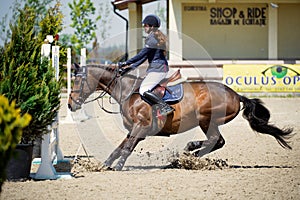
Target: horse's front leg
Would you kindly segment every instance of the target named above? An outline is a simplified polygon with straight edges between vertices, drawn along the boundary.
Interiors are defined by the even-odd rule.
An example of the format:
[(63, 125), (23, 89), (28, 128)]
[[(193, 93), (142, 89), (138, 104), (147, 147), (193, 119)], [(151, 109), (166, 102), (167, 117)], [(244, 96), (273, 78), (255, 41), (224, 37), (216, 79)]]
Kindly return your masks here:
[(146, 126), (141, 123), (136, 123), (132, 131), (131, 130), (131, 135), (129, 136), (127, 141), (124, 143), (123, 147), (120, 152), (121, 154), (119, 159), (114, 169), (119, 171), (120, 169), (121, 171), (127, 159), (131, 154), (139, 142), (145, 139), (146, 135), (149, 135), (149, 133), (151, 130), (151, 126)]
[(197, 149), (201, 148), (204, 141), (191, 141), (190, 143), (189, 141), (184, 149), (184, 151), (189, 152), (193, 151)]
[(121, 143), (110, 155), (104, 163), (104, 166), (102, 167), (107, 168), (111, 168), (111, 166), (115, 160), (119, 158), (121, 156), (121, 152), (124, 147), (124, 146), (127, 142), (129, 137), (129, 133), (128, 135)]
[(118, 171), (122, 170), (127, 159), (130, 156), (134, 149), (141, 140), (144, 140), (144, 138), (140, 138), (135, 136), (131, 136), (127, 141), (123, 147), (120, 152), (121, 154), (119, 159), (114, 169)]

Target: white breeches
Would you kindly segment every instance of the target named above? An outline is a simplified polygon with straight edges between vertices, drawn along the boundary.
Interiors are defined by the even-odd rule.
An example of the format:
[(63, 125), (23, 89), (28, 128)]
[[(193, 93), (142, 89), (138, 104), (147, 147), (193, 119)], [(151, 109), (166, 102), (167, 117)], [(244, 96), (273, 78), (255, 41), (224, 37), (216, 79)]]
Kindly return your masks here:
[(146, 76), (144, 80), (142, 82), (139, 91), (139, 92), (142, 96), (144, 93), (144, 92), (152, 90), (157, 84), (167, 76), (168, 72), (164, 73), (165, 72), (149, 72)]

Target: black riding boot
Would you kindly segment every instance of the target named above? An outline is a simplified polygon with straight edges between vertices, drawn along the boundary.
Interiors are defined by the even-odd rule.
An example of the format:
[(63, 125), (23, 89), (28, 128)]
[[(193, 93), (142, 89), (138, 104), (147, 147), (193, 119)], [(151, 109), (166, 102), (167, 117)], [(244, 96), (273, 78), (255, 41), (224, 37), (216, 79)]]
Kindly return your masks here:
[(160, 110), (162, 115), (166, 115), (171, 114), (174, 110), (174, 108), (173, 108), (161, 99), (156, 95), (150, 92), (144, 92), (143, 97), (144, 100), (151, 105), (158, 104), (160, 106)]

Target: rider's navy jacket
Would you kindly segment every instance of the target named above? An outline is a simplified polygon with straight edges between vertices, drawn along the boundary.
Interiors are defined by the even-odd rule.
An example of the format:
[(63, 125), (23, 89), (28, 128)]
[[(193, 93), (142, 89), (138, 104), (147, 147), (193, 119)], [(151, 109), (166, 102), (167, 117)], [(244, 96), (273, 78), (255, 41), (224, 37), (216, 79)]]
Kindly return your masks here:
[(149, 65), (148, 69), (147, 67), (147, 72), (168, 72), (169, 70), (168, 63), (164, 54), (164, 50), (158, 47), (158, 42), (156, 38), (155, 37), (153, 32), (151, 32), (145, 40), (145, 47), (135, 56), (127, 61), (126, 62), (127, 65), (131, 65), (132, 68), (136, 68), (148, 59)]

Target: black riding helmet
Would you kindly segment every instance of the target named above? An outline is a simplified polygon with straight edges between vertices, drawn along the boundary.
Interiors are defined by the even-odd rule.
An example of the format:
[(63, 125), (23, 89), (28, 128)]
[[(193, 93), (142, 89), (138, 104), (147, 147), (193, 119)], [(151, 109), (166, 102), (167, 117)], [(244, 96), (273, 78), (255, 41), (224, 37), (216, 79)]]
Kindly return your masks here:
[(142, 22), (142, 24), (149, 24), (147, 25), (152, 26), (158, 28), (160, 27), (160, 18), (157, 16), (153, 14), (149, 14), (151, 15), (147, 15)]

